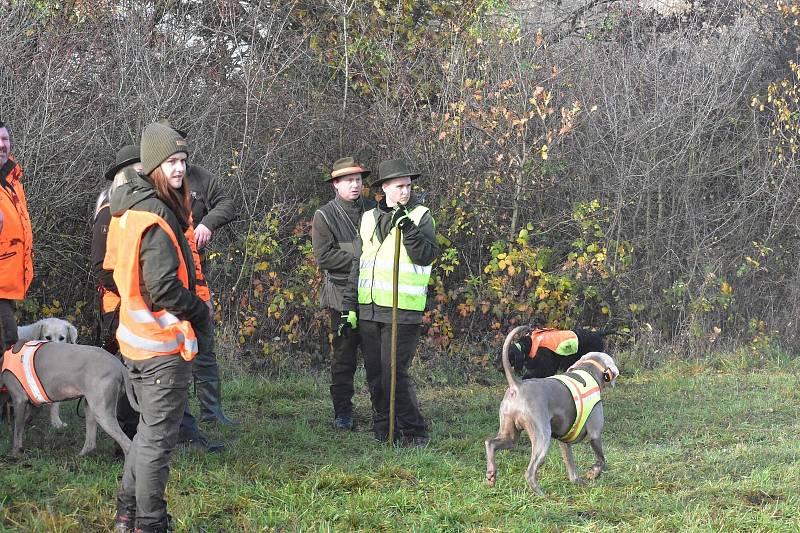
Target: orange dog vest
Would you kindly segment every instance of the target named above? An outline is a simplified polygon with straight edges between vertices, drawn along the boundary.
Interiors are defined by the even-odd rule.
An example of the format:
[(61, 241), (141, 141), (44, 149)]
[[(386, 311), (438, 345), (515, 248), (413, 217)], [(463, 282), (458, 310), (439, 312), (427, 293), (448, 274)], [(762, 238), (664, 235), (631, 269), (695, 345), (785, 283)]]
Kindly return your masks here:
[(578, 350), (578, 339), (575, 331), (565, 330), (560, 330), (549, 328), (540, 329), (536, 328), (530, 333), (531, 341), (531, 347), (528, 355), (531, 359), (535, 358), (539, 347), (547, 348), (557, 354), (566, 356), (575, 354)]
[(22, 385), (33, 405), (38, 406), (42, 404), (52, 403), (52, 401), (47, 395), (44, 388), (41, 383), (35, 370), (35, 356), (38, 349), (48, 341), (29, 341), (24, 344), (18, 352), (13, 352), (13, 347), (4, 353), (2, 368), (2, 372), (10, 371)]

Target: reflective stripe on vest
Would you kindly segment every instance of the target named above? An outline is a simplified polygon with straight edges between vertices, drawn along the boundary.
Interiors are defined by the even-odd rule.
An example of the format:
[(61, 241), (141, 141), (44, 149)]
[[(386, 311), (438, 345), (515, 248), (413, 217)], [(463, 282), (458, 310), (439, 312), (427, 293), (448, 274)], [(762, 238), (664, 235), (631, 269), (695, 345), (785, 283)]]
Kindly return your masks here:
[[(360, 224), (360, 233), (362, 244), (362, 253), (359, 265), (358, 298), (359, 304), (374, 304), (386, 307), (392, 307), (392, 284), (395, 241), (397, 229), (393, 227), (382, 243), (376, 236), (376, 217), (378, 207), (365, 213)], [(427, 288), (431, 272), (431, 266), (415, 265), (408, 255), (405, 247), (401, 242), (398, 281), (398, 308), (413, 311), (425, 311)], [(409, 211), (409, 217), (417, 226), (429, 208), (419, 205)]]
[(548, 349), (559, 355), (567, 356), (576, 354), (578, 350), (578, 339), (575, 331), (550, 329), (535, 329), (530, 335), (532, 341), (529, 353), (529, 358), (535, 358), (539, 347), (543, 347)]
[(167, 234), (175, 248), (179, 262), (177, 276), (187, 290), (189, 286), (188, 270), (175, 234), (167, 223), (161, 217), (149, 212), (128, 210), (120, 217), (113, 218), (109, 227), (109, 236), (104, 268), (112, 269), (121, 299), (119, 324), (116, 334), (121, 354), (130, 359), (140, 360), (162, 355), (180, 354), (187, 361), (193, 359), (198, 349), (196, 337), (190, 322), (180, 319), (166, 310), (154, 311), (150, 309), (140, 292), (141, 283), (139, 259), (142, 237), (147, 229), (157, 224)]
[(30, 341), (25, 343), (17, 353), (13, 353), (13, 348), (4, 353), (2, 371), (9, 371), (14, 375), (23, 387), (30, 401), (34, 406), (38, 406), (42, 404), (52, 403), (52, 400), (47, 396), (35, 370), (35, 356), (38, 349), (48, 341)]
[(576, 411), (576, 418), (569, 430), (562, 436), (557, 438), (563, 442), (568, 443), (575, 441), (583, 429), (595, 405), (601, 401), (600, 388), (594, 378), (587, 372), (583, 370), (575, 370), (571, 372), (578, 375), (584, 380), (585, 385), (578, 380), (566, 375), (558, 375), (549, 377), (545, 379), (555, 379), (562, 382), (569, 390), (575, 403)]

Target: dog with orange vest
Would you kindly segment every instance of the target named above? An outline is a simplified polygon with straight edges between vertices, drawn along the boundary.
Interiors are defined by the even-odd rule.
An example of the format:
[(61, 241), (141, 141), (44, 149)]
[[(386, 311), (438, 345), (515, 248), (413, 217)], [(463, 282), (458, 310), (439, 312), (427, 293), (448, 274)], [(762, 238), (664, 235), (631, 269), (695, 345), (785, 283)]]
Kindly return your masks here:
[(85, 455), (96, 448), (96, 436), (98, 424), (117, 442), (126, 455), (132, 442), (122, 431), (116, 417), (117, 405), (121, 394), (126, 394), (132, 405), (138, 409), (138, 405), (124, 365), (115, 357), (101, 348), (90, 346), (57, 342), (30, 341), (20, 342), (4, 353), (0, 384), (4, 384), (8, 391), (0, 393), (0, 406), (6, 401), (6, 395), (10, 395), (14, 414), (14, 428), (11, 455), (18, 456), (22, 449), (24, 428), (29, 407), (84, 397), (87, 405), (85, 414), (86, 436), (80, 455)]
[[(574, 364), (584, 355), (590, 352), (605, 352), (604, 337), (618, 332), (601, 330), (597, 331), (581, 328), (576, 328), (572, 330), (563, 330), (552, 328), (541, 328), (537, 327), (532, 329), (509, 347), (509, 360), (516, 373), (524, 372), (523, 379), (548, 377), (564, 371)], [(498, 371), (503, 371), (500, 352), (492, 363)]]

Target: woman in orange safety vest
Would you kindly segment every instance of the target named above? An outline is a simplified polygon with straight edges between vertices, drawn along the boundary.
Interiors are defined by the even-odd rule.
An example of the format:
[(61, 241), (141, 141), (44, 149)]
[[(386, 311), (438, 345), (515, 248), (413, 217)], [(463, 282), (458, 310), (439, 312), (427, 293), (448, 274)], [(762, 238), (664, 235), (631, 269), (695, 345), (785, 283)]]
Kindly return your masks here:
[(198, 339), (204, 343), (211, 326), (208, 308), (195, 292), (196, 277), (192, 251), (184, 234), (190, 223), (190, 208), (188, 188), (185, 178), (188, 142), (173, 130), (161, 124), (154, 123), (147, 126), (142, 134), (140, 151), (143, 175), (126, 168), (127, 183), (118, 189), (111, 199), (111, 212), (114, 217), (109, 229), (106, 258), (103, 267), (111, 270), (120, 296), (119, 324), (116, 337), (139, 403), (140, 415), (137, 432), (125, 461), (117, 503), (114, 531), (169, 531), (170, 522), (164, 495), (169, 473), (169, 459), (175, 446), (192, 373), (191, 362), (198, 350)]

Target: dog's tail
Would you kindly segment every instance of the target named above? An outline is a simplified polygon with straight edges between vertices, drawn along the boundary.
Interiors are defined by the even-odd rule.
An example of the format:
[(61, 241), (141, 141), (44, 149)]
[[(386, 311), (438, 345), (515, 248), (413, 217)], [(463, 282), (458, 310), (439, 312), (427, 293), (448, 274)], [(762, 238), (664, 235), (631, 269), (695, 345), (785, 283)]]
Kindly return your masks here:
[(135, 411), (140, 412), (140, 408), (136, 397), (134, 389), (127, 370), (123, 368), (122, 372), (124, 381), (125, 392), (127, 396), (129, 402), (131, 406)]
[(519, 383), (515, 377), (509, 359), (508, 353), (511, 345), (514, 341), (517, 335), (529, 333), (531, 330), (529, 326), (518, 326), (511, 331), (507, 336), (504, 343), (501, 356), (503, 369), (510, 389), (516, 389)]

